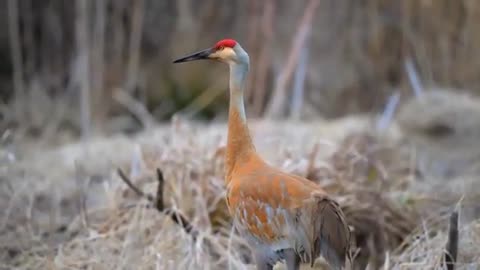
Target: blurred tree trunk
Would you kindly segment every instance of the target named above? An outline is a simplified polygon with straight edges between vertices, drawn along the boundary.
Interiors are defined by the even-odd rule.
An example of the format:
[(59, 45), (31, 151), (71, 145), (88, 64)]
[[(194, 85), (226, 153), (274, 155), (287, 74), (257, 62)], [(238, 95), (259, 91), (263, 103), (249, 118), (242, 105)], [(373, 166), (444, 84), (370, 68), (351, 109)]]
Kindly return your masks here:
[(75, 27), (76, 35), (77, 52), (75, 66), (76, 71), (75, 75), (76, 85), (80, 93), (80, 109), (81, 127), (82, 139), (88, 139), (91, 134), (91, 119), (92, 115), (91, 108), (91, 99), (90, 68), (90, 46), (88, 21), (90, 21), (89, 12), (89, 0), (76, 0), (76, 25)]
[(19, 25), (19, 4), (17, 0), (8, 0), (8, 10), (9, 20), (8, 20), (10, 47), (11, 54), (13, 67), (13, 83), (14, 87), (15, 117), (18, 121), (25, 121), (25, 108), (23, 107), (23, 103), (26, 98), (24, 79), (23, 57), (21, 47), (21, 43)]

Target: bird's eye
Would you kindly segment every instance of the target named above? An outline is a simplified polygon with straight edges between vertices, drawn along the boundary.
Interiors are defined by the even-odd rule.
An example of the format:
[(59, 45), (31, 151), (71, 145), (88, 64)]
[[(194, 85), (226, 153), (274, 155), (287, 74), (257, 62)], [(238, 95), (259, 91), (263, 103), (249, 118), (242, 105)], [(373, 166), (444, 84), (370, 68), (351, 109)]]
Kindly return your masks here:
[(219, 51), (224, 49), (224, 46), (220, 46), (218, 49)]

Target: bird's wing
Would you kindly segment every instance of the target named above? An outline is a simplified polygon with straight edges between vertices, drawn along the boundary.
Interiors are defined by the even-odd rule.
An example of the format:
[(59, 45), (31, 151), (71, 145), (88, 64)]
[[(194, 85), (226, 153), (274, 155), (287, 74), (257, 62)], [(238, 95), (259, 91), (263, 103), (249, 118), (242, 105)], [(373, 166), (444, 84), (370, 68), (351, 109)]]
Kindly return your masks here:
[(310, 202), (306, 203), (299, 211), (299, 223), (307, 230), (311, 245), (308, 250), (311, 252), (305, 261), (309, 261), (313, 268), (314, 259), (322, 255), (330, 265), (336, 269), (342, 269), (345, 265), (346, 259), (350, 259), (350, 231), (344, 215), (336, 201), (323, 194), (315, 194), (314, 192)]

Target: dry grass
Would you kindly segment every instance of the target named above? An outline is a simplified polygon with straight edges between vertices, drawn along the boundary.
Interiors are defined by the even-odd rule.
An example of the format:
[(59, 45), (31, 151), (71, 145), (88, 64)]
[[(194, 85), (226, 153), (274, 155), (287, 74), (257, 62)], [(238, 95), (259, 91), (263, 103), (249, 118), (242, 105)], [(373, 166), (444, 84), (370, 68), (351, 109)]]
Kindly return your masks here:
[[(2, 168), (0, 206), (6, 210), (0, 222), (0, 253), (1, 269), (253, 269), (248, 248), (231, 229), (224, 201), (223, 172), (223, 146), (225, 142), (225, 125), (206, 126), (178, 121), (166, 126), (160, 127), (132, 138), (95, 139), (88, 143), (63, 146), (55, 150), (32, 153)], [(426, 268), (437, 269), (446, 240), (446, 222), (442, 216), (464, 195), (463, 205), (469, 206), (471, 196), (477, 195), (479, 189), (456, 190), (442, 187), (435, 179), (417, 179), (409, 159), (408, 147), (400, 144), (395, 131), (381, 136), (370, 133), (371, 120), (356, 117), (335, 122), (289, 123), (255, 122), (251, 125), (258, 151), (272, 163), (288, 171), (303, 175), (321, 184), (339, 199), (354, 229), (356, 246), (362, 248), (355, 261), (395, 269), (413, 269), (423, 264)], [(155, 170), (158, 166), (165, 175), (165, 204), (186, 215), (199, 233), (196, 241), (179, 226), (138, 198), (115, 174), (116, 167), (126, 170), (136, 185), (152, 194), (156, 188)], [(464, 266), (458, 269), (470, 269), (465, 265), (478, 261), (479, 255), (473, 246), (480, 244), (479, 225), (475, 220), (479, 215), (472, 214), (468, 219), (462, 218), (459, 260)], [(461, 178), (451, 181), (457, 184), (468, 182)], [(324, 269), (320, 260), (315, 268)]]
[[(5, 214), (0, 217), (0, 269), (252, 269), (249, 250), (231, 229), (223, 198), (223, 146), (225, 142), (225, 126), (216, 124), (207, 126), (176, 121), (166, 126), (155, 127), (157, 119), (167, 119), (179, 112), (191, 116), (221, 117), (225, 107), (226, 76), (218, 77), (220, 67), (191, 65), (178, 72), (171, 65), (172, 57), (209, 44), (221, 37), (236, 37), (248, 50), (252, 58), (251, 87), (247, 92), (247, 103), (255, 116), (263, 116), (273, 97), (279, 99), (275, 114), (317, 119), (319, 114), (334, 116), (380, 109), (393, 90), (411, 95), (404, 63), (412, 63), (422, 84), (462, 88), (469, 92), (478, 91), (480, 60), (477, 56), (480, 40), (477, 29), (480, 5), (472, 0), (404, 1), (371, 0), (362, 2), (305, 0), (235, 1), (204, 0), (200, 6), (197, 1), (98, 1), (78, 0), (71, 6), (55, 0), (36, 5), (33, 0), (5, 2), (13, 69), (13, 87), (0, 95), (10, 98), (0, 104), (0, 208)], [(259, 152), (271, 163), (318, 182), (339, 199), (354, 230), (357, 267), (370, 263), (372, 268), (399, 269), (438, 269), (446, 240), (446, 216), (462, 197), (459, 261), (462, 269), (474, 269), (479, 256), (474, 247), (480, 244), (478, 224), (480, 187), (477, 172), (436, 177), (432, 168), (418, 168), (423, 139), (428, 138), (423, 150), (434, 150), (433, 159), (457, 154), (478, 166), (477, 130), (464, 129), (463, 123), (475, 126), (480, 118), (468, 117), (480, 107), (468, 98), (459, 111), (468, 116), (440, 117), (450, 122), (425, 129), (415, 125), (436, 108), (439, 103), (421, 104), (419, 112), (409, 109), (410, 119), (399, 124), (402, 131), (418, 143), (416, 150), (403, 141), (395, 127), (387, 134), (374, 134), (370, 119), (354, 117), (328, 122), (256, 122), (251, 125)], [(156, 189), (155, 170), (160, 167), (166, 178), (166, 204), (186, 215), (199, 233), (196, 241), (168, 218), (149, 207), (121, 182), (115, 172), (117, 167), (128, 171), (135, 184), (152, 193)], [(147, 130), (132, 138), (124, 136), (94, 137), (140, 130), (142, 126)], [(306, 3), (320, 5), (314, 14)], [(279, 96), (267, 92), (277, 84)], [(450, 130), (467, 131), (460, 137)], [(76, 143), (82, 133), (88, 141)], [(448, 137), (432, 138), (438, 132)], [(292, 39), (298, 31), (302, 38)], [(51, 148), (63, 142), (71, 144)], [(421, 130), (412, 136), (409, 131)]]
[[(423, 231), (412, 236), (408, 248), (392, 259), (390, 263), (392, 269), (442, 269), (441, 263), (445, 245), (447, 241), (447, 233), (444, 231), (433, 230), (426, 227)], [(459, 232), (460, 236), (459, 256), (457, 262), (458, 269), (476, 269), (479, 267), (480, 255), (477, 249), (480, 233), (480, 223), (478, 220), (462, 226)], [(447, 223), (447, 219), (442, 219), (443, 222)]]
[(448, 178), (460, 174), (467, 174), (478, 175), (480, 167), (479, 165), (480, 149), (477, 142), (480, 135), (480, 99), (474, 94), (436, 87), (433, 87), (424, 92), (421, 98), (408, 100), (402, 107), (398, 116), (399, 125), (406, 137), (415, 145), (423, 160), (422, 170), (426, 173), (444, 178)]

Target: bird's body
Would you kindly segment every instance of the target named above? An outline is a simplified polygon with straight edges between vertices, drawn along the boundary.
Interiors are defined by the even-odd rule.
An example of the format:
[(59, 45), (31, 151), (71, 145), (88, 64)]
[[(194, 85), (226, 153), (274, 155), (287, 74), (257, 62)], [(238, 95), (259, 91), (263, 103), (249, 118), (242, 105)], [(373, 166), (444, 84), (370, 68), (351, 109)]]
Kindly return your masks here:
[(254, 253), (258, 270), (272, 269), (276, 262), (284, 259), (289, 270), (299, 269), (300, 262), (313, 264), (315, 259), (321, 255), (337, 270), (343, 267), (348, 256), (350, 232), (340, 207), (320, 186), (304, 178), (283, 172), (267, 164), (256, 152), (249, 133), (245, 113), (243, 98), (243, 91), (249, 66), (249, 56), (235, 40), (222, 40), (212, 48), (175, 61), (182, 62), (199, 59), (217, 59), (230, 65), (230, 94), (226, 164), (227, 205), (235, 226), (239, 232), (248, 242)]
[[(251, 172), (243, 174), (239, 173), (234, 175), (227, 187), (227, 200), (229, 210), (239, 231), (247, 240), (250, 246), (254, 249), (257, 262), (264, 261), (270, 267), (280, 260), (295, 260), (297, 264), (301, 261), (312, 264), (316, 258), (322, 254), (334, 266), (340, 267), (347, 251), (345, 244), (348, 240), (346, 224), (339, 208), (319, 187), (307, 180), (287, 174), (267, 165), (260, 165)], [(293, 258), (287, 258), (292, 251)]]

